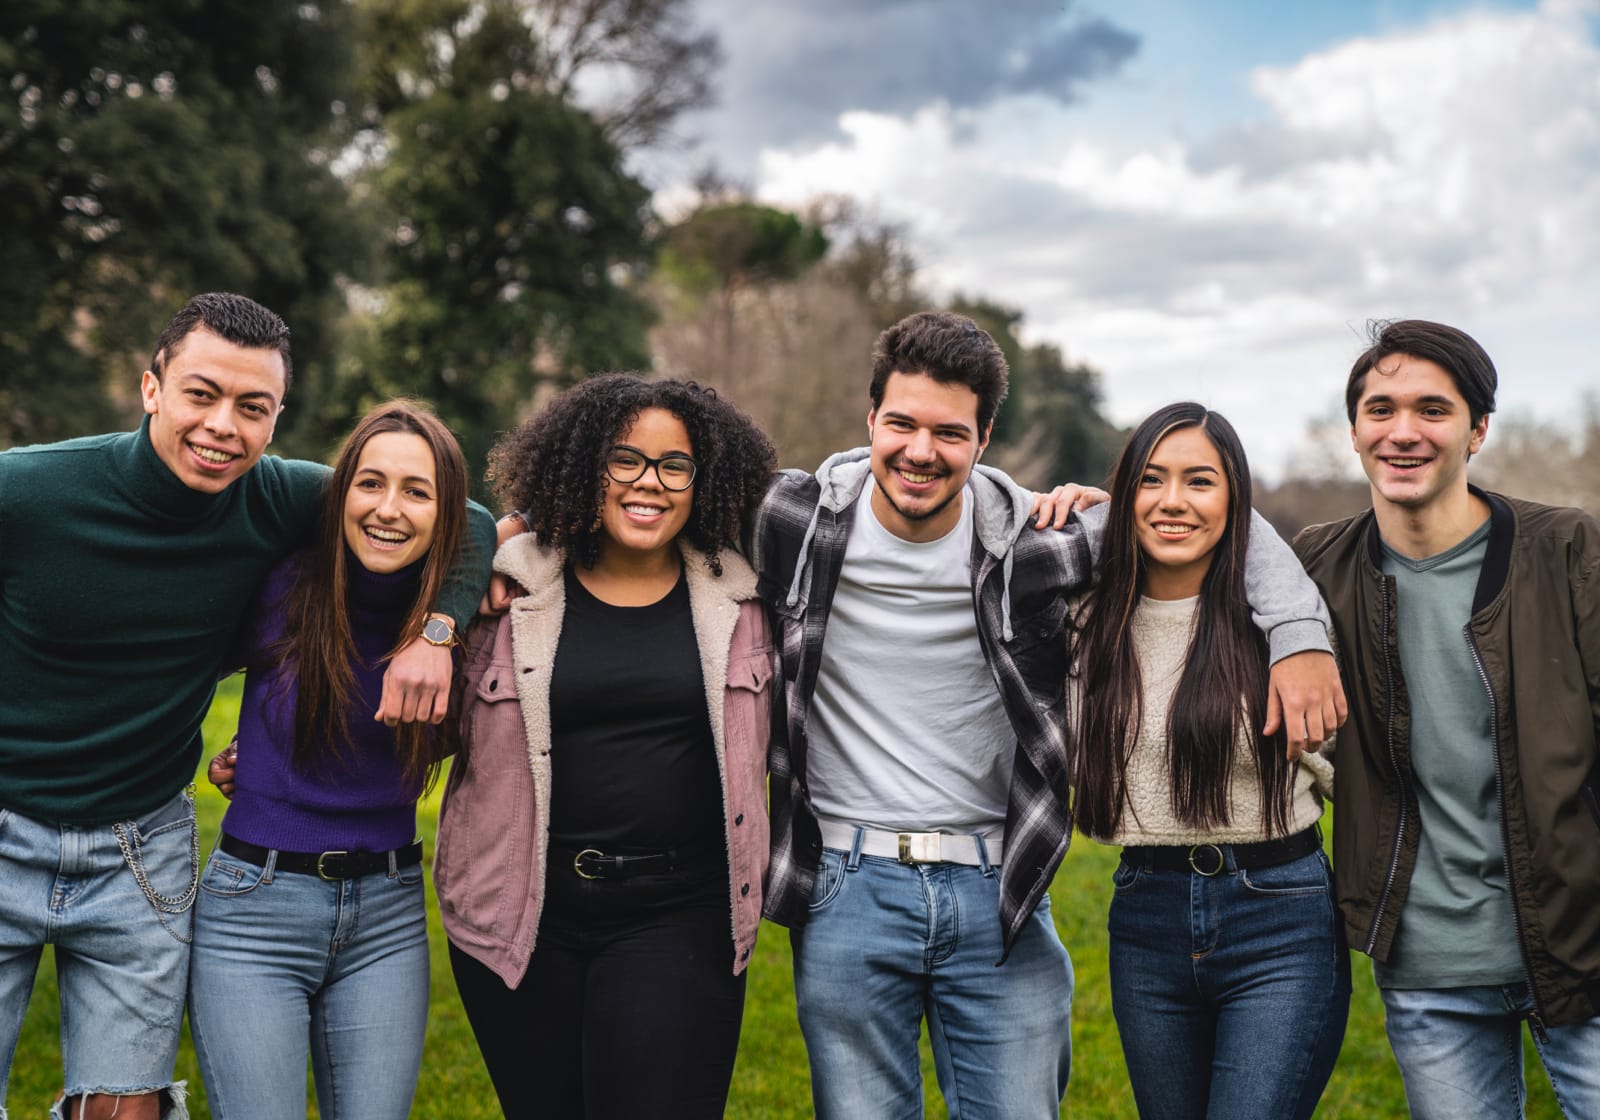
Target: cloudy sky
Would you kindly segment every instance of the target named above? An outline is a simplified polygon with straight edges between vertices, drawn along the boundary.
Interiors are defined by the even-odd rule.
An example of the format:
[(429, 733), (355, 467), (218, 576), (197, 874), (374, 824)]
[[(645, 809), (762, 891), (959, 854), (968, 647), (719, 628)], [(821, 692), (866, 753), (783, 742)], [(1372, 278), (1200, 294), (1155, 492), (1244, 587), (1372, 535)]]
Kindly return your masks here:
[[(1276, 478), (1290, 465), (1310, 421), (1337, 415), (1344, 377), (1370, 317), (1430, 317), (1465, 327), (1487, 347), (1502, 373), (1501, 408), (1547, 418), (1573, 415), (1585, 393), (1600, 392), (1600, 0), (1311, 0), (1291, 5), (1265, 0), (806, 0), (697, 0), (700, 22), (718, 31), (725, 55), (718, 106), (688, 122), (703, 148), (680, 158), (679, 178), (708, 155), (764, 201), (793, 206), (824, 192), (854, 195), (881, 218), (903, 223), (934, 290), (981, 293), (1024, 309), (1027, 338), (1051, 341), (1101, 369), (1109, 414), (1124, 424), (1173, 399), (1195, 397), (1228, 414), (1242, 431), (1258, 472)], [(673, 171), (655, 176), (669, 198)]]

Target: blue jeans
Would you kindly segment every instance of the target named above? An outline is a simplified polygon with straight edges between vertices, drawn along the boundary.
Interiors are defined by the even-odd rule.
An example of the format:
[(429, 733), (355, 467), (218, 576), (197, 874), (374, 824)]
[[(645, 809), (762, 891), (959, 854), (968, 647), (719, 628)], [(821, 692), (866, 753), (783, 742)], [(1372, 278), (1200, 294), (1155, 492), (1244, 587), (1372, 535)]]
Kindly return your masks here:
[[(1417, 1120), (1450, 1120), (1469, 1116), (1477, 1120), (1521, 1120), (1526, 1096), (1523, 1068), (1522, 1020), (1532, 1007), (1526, 983), (1508, 985), (1441, 989), (1380, 989), (1386, 1012), (1385, 1027), (1403, 1079), (1411, 1116)], [(1535, 1044), (1563, 1114), (1573, 1120), (1600, 1118), (1600, 1016), (1581, 1023), (1545, 1029), (1545, 1038), (1534, 1032)]]
[(428, 1004), (429, 966), (421, 865), (381, 872), (330, 882), (315, 875), (275, 871), (276, 852), (260, 867), (216, 850), (201, 881), (190, 982), (190, 1026), (213, 1113), (220, 1120), (303, 1120), (306, 1114), (305, 1069), (309, 1050), (320, 1114), (326, 1120), (403, 1120), (409, 1113), (420, 1067)]
[(55, 944), (64, 1072), (64, 1097), (141, 1094), (162, 1089), (166, 1117), (186, 1117), (183, 1084), (173, 1082), (189, 956), (195, 865), (194, 801), (185, 793), (140, 818), (96, 826), (56, 825), (0, 809), (0, 1114), (4, 1110), (6, 1082), (44, 944)]
[(936, 1072), (952, 1120), (1040, 1120), (1057, 1117), (1069, 1075), (1072, 966), (1050, 920), (1047, 896), (1030, 917), (1003, 966), (998, 907), (998, 869), (945, 863), (903, 865), (894, 860), (824, 849), (808, 923), (791, 931), (798, 1016), (809, 1054), (815, 1110), (818, 1120), (897, 1120), (922, 1116), (922, 1090), (918, 1043), (920, 1021), (926, 1016)]
[(1275, 867), (1238, 870), (1226, 846), (1224, 869), (1213, 877), (1133, 863), (1127, 854), (1114, 873), (1115, 891), (1109, 915), (1109, 959), (1113, 1008), (1138, 1109), (1143, 1120), (1232, 1120), (1247, 1117), (1310, 1117), (1333, 1069), (1345, 1032), (1351, 988), (1349, 958), (1333, 904), (1329, 864), (1320, 850)]

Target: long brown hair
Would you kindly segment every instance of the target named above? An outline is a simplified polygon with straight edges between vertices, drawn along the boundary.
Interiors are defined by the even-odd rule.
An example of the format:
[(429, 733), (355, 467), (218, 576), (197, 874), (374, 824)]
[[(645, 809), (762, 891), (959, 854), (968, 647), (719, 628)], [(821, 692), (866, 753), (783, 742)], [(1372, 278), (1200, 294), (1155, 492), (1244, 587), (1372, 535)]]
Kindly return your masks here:
[(1283, 735), (1262, 737), (1269, 674), (1265, 639), (1253, 623), (1243, 581), (1253, 502), (1248, 461), (1235, 431), (1224, 417), (1190, 401), (1160, 408), (1135, 429), (1115, 466), (1100, 567), (1101, 581), (1091, 595), (1073, 645), (1072, 670), (1081, 685), (1074, 757), (1075, 822), (1084, 833), (1101, 839), (1112, 835), (1121, 823), (1126, 797), (1126, 769), (1143, 722), (1142, 681), (1130, 625), (1143, 582), (1145, 560), (1137, 540), (1133, 501), (1155, 447), (1173, 430), (1197, 426), (1217, 450), (1229, 488), (1228, 522), (1202, 583), (1195, 629), (1169, 708), (1167, 732), (1171, 810), (1177, 819), (1201, 828), (1227, 824), (1232, 757), (1242, 734), (1247, 738), (1258, 766), (1262, 818), (1276, 834), (1286, 833), (1294, 768), (1286, 759)]
[[(355, 646), (350, 627), (346, 594), (349, 557), (343, 534), (343, 507), (365, 446), (377, 434), (394, 433), (416, 434), (428, 444), (434, 461), (436, 514), (434, 539), (425, 559), (418, 591), (400, 627), (398, 644), (385, 655), (385, 662), (418, 635), (428, 614), (432, 611), (463, 543), (468, 477), (464, 456), (453, 434), (428, 408), (417, 402), (398, 398), (369, 410), (344, 442), (326, 484), (315, 545), (285, 598), (285, 636), (268, 652), (275, 663), (288, 663), (295, 685), (293, 767), (308, 774), (340, 755), (349, 738), (349, 709), (353, 699)], [(408, 779), (430, 786), (447, 751), (433, 727), (424, 723), (406, 723), (396, 728), (396, 748)]]

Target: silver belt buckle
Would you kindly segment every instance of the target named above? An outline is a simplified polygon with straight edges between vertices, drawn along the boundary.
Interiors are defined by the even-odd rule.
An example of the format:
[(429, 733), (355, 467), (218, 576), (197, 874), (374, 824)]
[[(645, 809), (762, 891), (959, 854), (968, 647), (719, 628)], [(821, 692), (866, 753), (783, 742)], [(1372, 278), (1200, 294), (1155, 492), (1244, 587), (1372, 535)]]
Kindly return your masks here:
[(927, 832), (919, 833), (901, 832), (897, 834), (898, 840), (898, 861), (903, 864), (932, 863), (941, 862), (941, 834), (936, 832)]
[[(1190, 867), (1195, 873), (1205, 877), (1214, 877), (1222, 872), (1225, 866), (1225, 858), (1216, 844), (1205, 843), (1192, 846), (1189, 851), (1188, 860)], [(1196, 863), (1196, 855), (1204, 853), (1208, 850), (1215, 859), (1215, 866), (1210, 870), (1206, 870)]]

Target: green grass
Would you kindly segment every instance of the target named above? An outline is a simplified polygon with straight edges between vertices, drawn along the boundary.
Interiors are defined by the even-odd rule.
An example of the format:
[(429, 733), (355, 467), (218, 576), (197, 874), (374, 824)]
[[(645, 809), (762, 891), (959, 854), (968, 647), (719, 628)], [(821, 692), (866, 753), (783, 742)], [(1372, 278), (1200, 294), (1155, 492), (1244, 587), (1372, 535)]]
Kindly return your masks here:
[[(1052, 889), (1053, 915), (1076, 968), (1072, 1079), (1062, 1116), (1089, 1120), (1131, 1120), (1135, 1117), (1109, 1003), (1105, 923), (1115, 851), (1082, 841), (1076, 842)], [(744, 1120), (800, 1120), (810, 1115), (806, 1058), (794, 1014), (788, 938), (784, 929), (764, 927), (751, 968), (743, 1035), (727, 1115)], [(433, 955), (432, 996), (427, 1049), (413, 1117), (492, 1120), (500, 1114), (450, 977), (443, 939), (430, 891), (430, 933)], [(1343, 1053), (1317, 1116), (1328, 1118), (1393, 1118), (1406, 1114), (1400, 1083), (1383, 1035), (1382, 1010), (1364, 957), (1354, 957), (1355, 991)], [(8, 1104), (12, 1117), (43, 1115), (60, 1088), (59, 1032), (53, 963), (46, 953), (14, 1061)], [(238, 679), (222, 687), (206, 728), (206, 742), (214, 747), (225, 742), (237, 718)], [(1555, 1120), (1561, 1115), (1528, 1043), (1531, 1120)], [(202, 837), (207, 850), (215, 837), (225, 803), (204, 781), (203, 771), (198, 777)], [(177, 1075), (190, 1080), (192, 1115), (199, 1120), (210, 1118), (191, 1046), (185, 1033)], [(945, 1118), (925, 1042), (923, 1064), (928, 1117)], [(431, 851), (437, 813), (437, 795), (422, 806), (421, 825)]]

